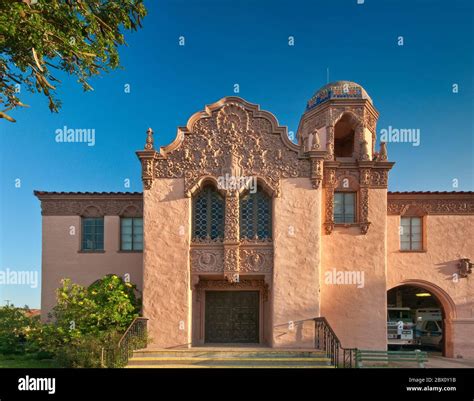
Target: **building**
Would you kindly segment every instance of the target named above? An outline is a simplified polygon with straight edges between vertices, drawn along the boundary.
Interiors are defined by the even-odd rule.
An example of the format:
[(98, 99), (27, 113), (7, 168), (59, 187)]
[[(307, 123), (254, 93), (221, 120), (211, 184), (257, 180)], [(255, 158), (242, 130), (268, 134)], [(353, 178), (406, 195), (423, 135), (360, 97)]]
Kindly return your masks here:
[(170, 145), (155, 150), (152, 130), (148, 131), (144, 150), (137, 151), (142, 167), (143, 193), (88, 193), (34, 192), (41, 202), (43, 218), (42, 310), (45, 315), (54, 305), (54, 291), (65, 276), (85, 285), (109, 273), (125, 275), (143, 291), (143, 316), (149, 318), (148, 327), (153, 346), (166, 348), (228, 343), (256, 343), (273, 347), (313, 347), (315, 330), (313, 317), (325, 317), (346, 348), (387, 349), (387, 298), (394, 298), (396, 306), (425, 307), (438, 307), (442, 310), (444, 335), (440, 343), (446, 357), (474, 357), (474, 278), (471, 274), (474, 245), (474, 192), (387, 192), (389, 174), (395, 163), (388, 161), (386, 144), (375, 150), (378, 113), (366, 91), (358, 84), (339, 80), (320, 89), (308, 103), (299, 125), (296, 145), (272, 114), (238, 97), (226, 97), (192, 116)]

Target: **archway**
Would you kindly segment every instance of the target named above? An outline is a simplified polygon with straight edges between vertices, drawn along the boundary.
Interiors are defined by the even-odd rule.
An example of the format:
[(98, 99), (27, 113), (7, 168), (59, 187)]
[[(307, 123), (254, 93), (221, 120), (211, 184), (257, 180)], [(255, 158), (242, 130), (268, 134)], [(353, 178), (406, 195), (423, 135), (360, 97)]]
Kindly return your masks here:
[[(456, 311), (455, 304), (447, 293), (439, 287), (429, 282), (422, 280), (406, 280), (394, 286), (387, 291), (387, 305), (389, 309), (400, 308), (408, 312), (413, 320), (414, 328), (414, 336), (424, 345), (429, 345), (440, 348), (443, 356), (448, 357), (453, 357), (453, 321), (456, 317)], [(430, 338), (431, 332), (425, 330), (428, 325), (436, 326), (440, 327), (442, 332), (440, 340), (434, 336)], [(437, 317), (436, 310), (440, 310)]]

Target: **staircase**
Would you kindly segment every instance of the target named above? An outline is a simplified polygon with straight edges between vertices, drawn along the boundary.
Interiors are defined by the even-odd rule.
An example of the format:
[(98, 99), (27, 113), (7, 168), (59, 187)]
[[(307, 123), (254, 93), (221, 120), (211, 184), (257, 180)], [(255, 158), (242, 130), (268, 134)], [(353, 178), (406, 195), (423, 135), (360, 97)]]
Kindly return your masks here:
[(221, 348), (196, 347), (188, 349), (145, 349), (135, 350), (128, 362), (127, 368), (332, 368), (331, 361), (322, 351), (311, 349), (279, 349), (258, 347), (258, 348)]

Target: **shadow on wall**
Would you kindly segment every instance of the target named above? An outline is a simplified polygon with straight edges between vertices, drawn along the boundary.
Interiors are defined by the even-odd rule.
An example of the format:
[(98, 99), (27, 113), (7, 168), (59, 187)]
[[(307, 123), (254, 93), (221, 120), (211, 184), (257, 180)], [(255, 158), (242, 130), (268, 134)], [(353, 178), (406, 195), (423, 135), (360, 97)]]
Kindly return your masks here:
[[(460, 259), (456, 259), (454, 260), (436, 264), (438, 272), (445, 276), (445, 280), (453, 280), (454, 278), (453, 274), (454, 275), (455, 273), (459, 273), (458, 265), (460, 261)], [(457, 278), (461, 279), (460, 277)]]

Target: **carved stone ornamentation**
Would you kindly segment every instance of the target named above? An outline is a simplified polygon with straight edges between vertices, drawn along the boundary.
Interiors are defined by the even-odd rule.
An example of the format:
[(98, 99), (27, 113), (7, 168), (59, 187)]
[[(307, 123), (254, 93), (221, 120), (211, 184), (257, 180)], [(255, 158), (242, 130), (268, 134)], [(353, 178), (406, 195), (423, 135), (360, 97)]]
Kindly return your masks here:
[(231, 283), (227, 281), (221, 280), (199, 280), (195, 287), (196, 292), (197, 296), (196, 298), (199, 303), (201, 300), (201, 294), (206, 290), (227, 290), (231, 289), (248, 290), (257, 290), (261, 291), (262, 299), (265, 303), (269, 298), (269, 285), (262, 279), (245, 279), (237, 282)]
[(368, 230), (371, 223), (369, 221), (369, 189), (363, 186), (360, 190), (360, 227), (362, 234), (366, 234)]
[[(237, 171), (243, 176), (256, 176), (262, 179), (277, 197), (280, 193), (280, 179), (292, 177), (310, 177), (310, 160), (298, 158), (298, 147), (289, 140), (285, 129), (278, 126), (275, 118), (270, 113), (261, 111), (257, 107), (237, 98), (226, 98), (216, 104), (208, 106), (204, 112), (199, 113), (192, 117), (185, 128), (180, 128), (178, 135), (173, 143), (161, 149), (154, 165), (154, 178), (184, 178), (185, 196), (190, 197), (200, 181), (207, 177), (219, 178), (224, 171)], [(142, 159), (142, 152), (137, 152)], [(148, 180), (147, 173), (143, 179)]]
[(311, 177), (310, 177), (313, 189), (319, 189), (321, 183), (323, 178), (323, 159), (311, 158)]
[(244, 273), (269, 273), (272, 271), (273, 259), (273, 249), (241, 249), (240, 254), (240, 271)]
[(139, 217), (143, 216), (143, 199), (141, 193), (121, 193), (105, 195), (101, 193), (97, 196), (93, 194), (81, 193), (55, 196), (54, 193), (45, 193), (35, 192), (41, 202), (42, 215), (63, 216), (73, 216), (100, 217), (110, 215), (133, 217)]
[(369, 150), (368, 146), (368, 142), (364, 139), (365, 140), (360, 141), (360, 154), (359, 159), (362, 160), (366, 161), (370, 160)]
[(327, 151), (326, 160), (334, 160), (334, 143), (335, 139), (334, 132), (334, 125), (331, 125), (327, 127), (327, 130), (326, 147)]
[(225, 214), (224, 237), (224, 243), (232, 243), (234, 244), (239, 242), (240, 235), (239, 234), (239, 193), (235, 190), (231, 191), (227, 191), (225, 199)]
[(154, 148), (153, 130), (150, 128), (148, 128), (147, 133), (147, 135), (145, 147), (146, 150), (153, 150)]
[(384, 161), (388, 160), (387, 149), (386, 142), (381, 142), (380, 144), (380, 148), (378, 160), (380, 161)]
[(239, 251), (238, 247), (224, 247), (224, 276), (228, 281), (233, 283), (239, 281), (240, 264), (239, 257)]
[(453, 199), (438, 197), (440, 198), (432, 197), (418, 198), (414, 197), (411, 199), (395, 198), (389, 194), (388, 199), (388, 215), (399, 215), (410, 206), (419, 208), (423, 210), (425, 214), (432, 215), (448, 215), (452, 214), (457, 215), (470, 215), (474, 214), (474, 196), (466, 197), (463, 199)]
[(374, 188), (387, 188), (388, 184), (388, 170), (386, 169), (373, 169), (371, 173), (370, 187)]
[(325, 197), (326, 197), (325, 201), (326, 205), (325, 212), (325, 221), (324, 225), (326, 234), (329, 235), (331, 234), (334, 228), (334, 188), (332, 187), (327, 187), (326, 190)]
[(371, 177), (372, 179), (371, 169), (367, 168), (364, 168), (360, 169), (360, 185), (365, 186), (367, 186), (371, 184)]
[(191, 271), (198, 273), (210, 273), (223, 272), (224, 268), (223, 257), (223, 253), (222, 249), (191, 249)]

